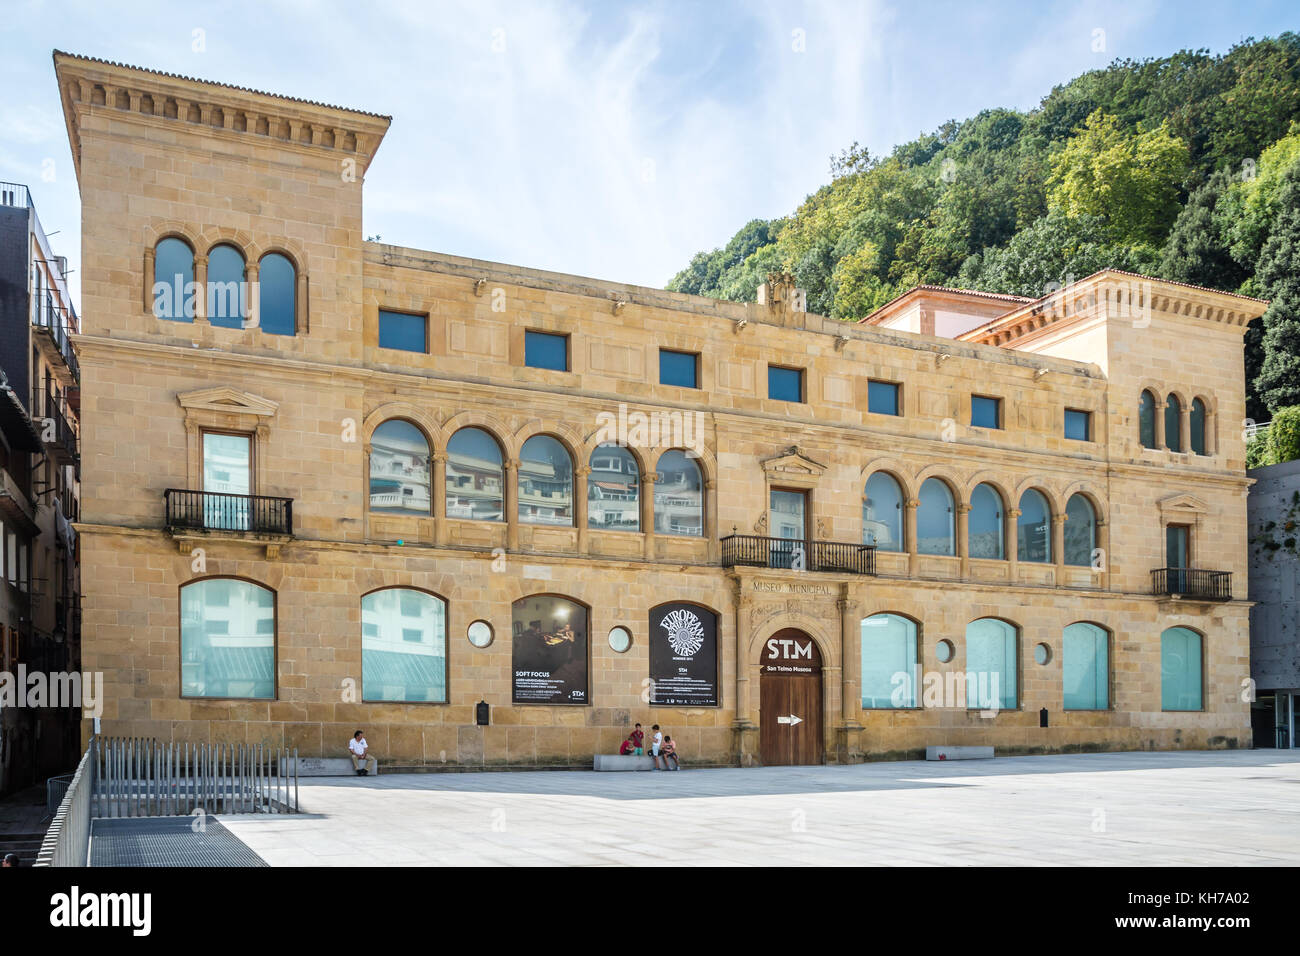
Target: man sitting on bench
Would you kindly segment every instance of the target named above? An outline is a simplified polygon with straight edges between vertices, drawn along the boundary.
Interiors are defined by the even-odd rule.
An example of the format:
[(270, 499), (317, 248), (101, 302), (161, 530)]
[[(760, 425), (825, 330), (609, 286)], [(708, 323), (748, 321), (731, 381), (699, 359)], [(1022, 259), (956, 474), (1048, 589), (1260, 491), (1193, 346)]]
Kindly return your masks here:
[[(348, 745), (352, 762), (357, 775), (367, 775), (370, 770), (377, 770), (377, 761), (375, 756), (369, 752), (367, 743), (361, 730), (357, 730)], [(361, 766), (362, 762), (366, 764), (369, 768)]]

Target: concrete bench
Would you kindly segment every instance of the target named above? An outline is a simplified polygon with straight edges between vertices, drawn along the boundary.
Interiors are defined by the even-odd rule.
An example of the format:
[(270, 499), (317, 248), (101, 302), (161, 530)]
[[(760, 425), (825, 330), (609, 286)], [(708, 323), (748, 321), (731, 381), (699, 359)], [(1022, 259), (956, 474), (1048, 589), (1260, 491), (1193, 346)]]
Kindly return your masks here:
[(594, 758), (593, 770), (598, 771), (652, 771), (654, 767), (653, 757), (648, 755), (619, 755), (597, 754)]
[(994, 748), (990, 746), (926, 746), (926, 760), (990, 759), (994, 757)]
[[(304, 777), (356, 776), (350, 757), (332, 758), (299, 757), (298, 762), (298, 775)], [(289, 769), (287, 761), (282, 760), (282, 772), (287, 773)], [(377, 763), (375, 769), (371, 771), (371, 775), (379, 775)]]

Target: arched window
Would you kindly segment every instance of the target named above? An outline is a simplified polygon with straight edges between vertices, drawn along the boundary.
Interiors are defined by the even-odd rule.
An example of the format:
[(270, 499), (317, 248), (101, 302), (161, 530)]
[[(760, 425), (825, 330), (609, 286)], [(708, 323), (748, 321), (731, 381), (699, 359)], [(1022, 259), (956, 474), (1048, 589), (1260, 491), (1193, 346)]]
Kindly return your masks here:
[(572, 526), (574, 522), (573, 503), (573, 465), (569, 453), (563, 444), (551, 436), (537, 435), (527, 440), (521, 449), (518, 473), (518, 515), (521, 523)]
[(952, 493), (946, 483), (937, 478), (927, 478), (920, 487), (917, 517), (917, 550), (920, 554), (943, 555), (955, 555), (955, 517)]
[(190, 297), (191, 288), (194, 281), (194, 254), (190, 246), (184, 241), (175, 237), (167, 237), (156, 244), (154, 260), (154, 283), (151, 291), (154, 315), (159, 318), (187, 322), (194, 320), (194, 304)]
[(676, 449), (663, 452), (658, 461), (654, 497), (655, 532), (662, 534), (703, 537), (704, 518), (703, 485), (699, 465), (682, 451)]
[(189, 583), (180, 587), (181, 633), (181, 697), (274, 699), (276, 686), (275, 667), (276, 614), (274, 592), (251, 582), (230, 578), (210, 578)]
[(917, 629), (914, 620), (894, 614), (878, 614), (862, 619), (860, 624), (861, 682), (862, 707), (888, 709), (917, 707), (918, 658)]
[(512, 699), (514, 703), (587, 704), (590, 699), (588, 693), (588, 608), (566, 597), (550, 594), (539, 594), (519, 599), (512, 604)]
[(504, 489), (502, 455), (500, 446), (490, 433), (475, 427), (465, 427), (456, 432), (447, 443), (446, 510), (448, 518), (494, 521), (504, 521)]
[(206, 297), (207, 319), (211, 325), (229, 328), (241, 328), (247, 314), (246, 265), (242, 252), (228, 244), (220, 244), (211, 249), (208, 258)]
[(430, 515), (431, 494), (429, 446), (424, 434), (410, 422), (399, 419), (391, 419), (376, 427), (371, 438), (369, 489), (371, 511), (397, 514)]
[(1181, 427), (1181, 403), (1177, 396), (1171, 393), (1167, 396), (1164, 417), (1164, 436), (1166, 449), (1173, 452), (1182, 452)]
[(1004, 503), (998, 491), (988, 483), (981, 483), (972, 491), (968, 519), (969, 553), (972, 558), (1005, 559), (1005, 534)]
[(1017, 548), (1018, 560), (1025, 562), (1048, 563), (1053, 561), (1051, 542), (1051, 513), (1046, 499), (1042, 493), (1034, 489), (1028, 489), (1023, 493), (1019, 503), (1018, 536)]
[(875, 546), (879, 551), (903, 551), (903, 499), (900, 485), (894, 477), (884, 472), (875, 472), (866, 482), (863, 499), (863, 543)]
[(1194, 454), (1203, 456), (1207, 454), (1206, 435), (1206, 406), (1200, 398), (1194, 398), (1191, 404), (1189, 416), (1190, 442), (1191, 450)]
[(1097, 546), (1096, 516), (1092, 504), (1083, 494), (1073, 494), (1067, 503), (1064, 533), (1064, 564), (1076, 566), (1091, 566), (1094, 552)]
[(1172, 627), (1162, 631), (1161, 642), (1162, 711), (1199, 711), (1203, 709), (1202, 696), (1202, 639), (1200, 634), (1185, 627)]
[(1109, 710), (1109, 633), (1095, 624), (1080, 622), (1065, 627), (1063, 633), (1062, 673), (1063, 677), (1063, 704), (1065, 710)]
[(985, 618), (969, 622), (966, 631), (966, 695), (967, 707), (985, 710), (1016, 709), (1018, 705), (1018, 630), (1006, 621), (994, 618)]
[(1140, 441), (1143, 448), (1156, 449), (1155, 428), (1155, 398), (1150, 391), (1144, 390), (1141, 394), (1139, 412)]
[(293, 336), (296, 331), (296, 293), (297, 279), (296, 270), (287, 256), (273, 252), (264, 255), (259, 262), (258, 280), (259, 290), (259, 325), (265, 333)]
[(361, 600), (362, 632), (362, 697), (363, 701), (446, 702), (446, 604), (441, 599), (422, 591), (404, 588), (387, 588), (364, 595)]
[(589, 460), (590, 472), (588, 478), (588, 524), (590, 528), (606, 530), (640, 531), (640, 474), (635, 456), (625, 447), (611, 443), (603, 443), (593, 450)]

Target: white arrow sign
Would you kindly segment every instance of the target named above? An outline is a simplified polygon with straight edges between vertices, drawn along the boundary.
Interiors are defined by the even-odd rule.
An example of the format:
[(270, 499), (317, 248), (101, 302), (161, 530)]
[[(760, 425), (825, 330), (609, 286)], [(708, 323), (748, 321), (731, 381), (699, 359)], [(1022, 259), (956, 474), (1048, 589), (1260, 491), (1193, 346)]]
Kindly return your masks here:
[(777, 717), (778, 724), (781, 724), (793, 726), (802, 722), (802, 718), (794, 715), (785, 716), (783, 715)]

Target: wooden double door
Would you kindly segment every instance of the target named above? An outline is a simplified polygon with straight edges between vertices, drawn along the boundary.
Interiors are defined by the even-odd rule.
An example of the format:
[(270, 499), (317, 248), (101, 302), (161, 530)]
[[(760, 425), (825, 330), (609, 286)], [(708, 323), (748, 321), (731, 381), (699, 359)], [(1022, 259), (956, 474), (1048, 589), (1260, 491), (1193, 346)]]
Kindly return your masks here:
[(760, 662), (760, 753), (764, 765), (815, 765), (823, 762), (822, 679), (822, 661), (816, 642), (804, 632), (796, 629), (784, 629), (774, 634), (764, 644)]

